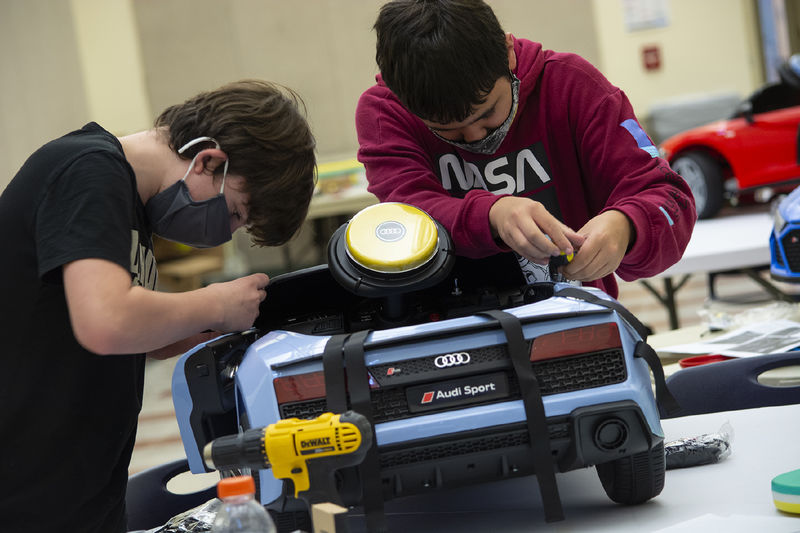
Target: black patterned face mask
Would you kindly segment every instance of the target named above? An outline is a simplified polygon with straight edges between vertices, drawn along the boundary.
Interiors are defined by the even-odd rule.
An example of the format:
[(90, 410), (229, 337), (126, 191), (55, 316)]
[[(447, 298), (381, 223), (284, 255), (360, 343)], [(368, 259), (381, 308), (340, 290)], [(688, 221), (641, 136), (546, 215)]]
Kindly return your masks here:
[[(203, 201), (196, 201), (192, 199), (185, 181), (194, 165), (196, 155), (183, 178), (164, 190), (150, 198), (145, 207), (149, 219), (153, 228), (153, 232), (163, 238), (197, 248), (204, 248), (217, 246), (231, 240), (229, 214), (224, 194), (224, 185), (229, 161), (225, 161), (221, 188), (218, 195)], [(181, 153), (195, 144), (205, 141), (213, 142), (219, 150), (219, 143), (211, 137), (200, 137), (189, 142), (177, 151)]]
[(481, 140), (470, 142), (460, 142), (447, 139), (432, 131), (435, 136), (441, 140), (456, 147), (470, 152), (489, 155), (494, 154), (502, 143), (511, 127), (517, 111), (519, 99), (519, 89), (520, 81), (515, 75), (511, 74), (512, 78), (512, 106), (509, 115), (501, 125), (494, 129)]

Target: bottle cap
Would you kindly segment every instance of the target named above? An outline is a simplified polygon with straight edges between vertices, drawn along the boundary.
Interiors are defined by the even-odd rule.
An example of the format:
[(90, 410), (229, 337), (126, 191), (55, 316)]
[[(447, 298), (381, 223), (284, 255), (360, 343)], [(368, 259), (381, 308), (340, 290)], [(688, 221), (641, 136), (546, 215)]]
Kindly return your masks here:
[(240, 495), (251, 494), (255, 494), (255, 486), (254, 479), (250, 476), (236, 476), (220, 480), (217, 485), (217, 493), (219, 498), (223, 499), (227, 497)]
[(411, 271), (425, 264), (434, 256), (437, 249), (438, 231), (435, 223), (426, 213), (415, 207), (401, 203), (387, 202), (368, 207), (353, 217), (347, 226), (346, 233), (347, 252), (356, 263), (369, 270), (380, 273), (398, 273)]

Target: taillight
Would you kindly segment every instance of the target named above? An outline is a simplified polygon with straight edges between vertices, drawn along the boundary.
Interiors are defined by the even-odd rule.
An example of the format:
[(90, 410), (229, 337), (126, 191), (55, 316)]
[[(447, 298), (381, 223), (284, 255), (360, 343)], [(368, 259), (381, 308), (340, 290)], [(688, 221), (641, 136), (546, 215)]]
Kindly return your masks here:
[(279, 404), (319, 398), (324, 398), (326, 394), (324, 375), (322, 371), (308, 373), (276, 378), (273, 382), (276, 394), (276, 398)]
[[(277, 401), (279, 405), (286, 403), (325, 398), (326, 392), (324, 372), (318, 371), (309, 373), (280, 377), (273, 380)], [(379, 388), (379, 386), (370, 373), (368, 373), (368, 382), (371, 389)]]
[(621, 342), (618, 328), (616, 323), (605, 323), (575, 328), (547, 334), (535, 338), (531, 348), (530, 361), (538, 361), (573, 355), (595, 352), (616, 348), (621, 348)]

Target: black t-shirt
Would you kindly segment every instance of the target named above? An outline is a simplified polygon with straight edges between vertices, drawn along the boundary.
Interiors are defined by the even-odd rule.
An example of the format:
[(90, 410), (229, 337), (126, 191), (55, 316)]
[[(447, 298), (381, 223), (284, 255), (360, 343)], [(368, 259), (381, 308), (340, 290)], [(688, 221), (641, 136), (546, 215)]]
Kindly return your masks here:
[(116, 138), (96, 124), (91, 123), (38, 149), (25, 163), (0, 196), (0, 356), (2, 378), (0, 393), (0, 527), (4, 532), (111, 532), (126, 531), (124, 501), (128, 470), (143, 393), (144, 361), (143, 354), (99, 356), (79, 346), (72, 331), (62, 283), (62, 265), (77, 260), (94, 257), (111, 261), (130, 271), (132, 283), (153, 289), (157, 281), (150, 229), (136, 186), (135, 176)]

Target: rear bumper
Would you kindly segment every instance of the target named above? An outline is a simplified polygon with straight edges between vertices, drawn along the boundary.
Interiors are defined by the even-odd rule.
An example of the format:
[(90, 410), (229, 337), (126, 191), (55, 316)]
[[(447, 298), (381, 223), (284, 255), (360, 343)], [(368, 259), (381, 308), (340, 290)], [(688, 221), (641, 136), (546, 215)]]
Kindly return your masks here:
[[(515, 423), (403, 442), (379, 447), (379, 453), (384, 500), (471, 484), (496, 481), (508, 478), (536, 474), (526, 423)], [(563, 472), (611, 461), (649, 450), (663, 442), (663, 437), (652, 433), (642, 411), (634, 401), (621, 401), (578, 408), (567, 416), (548, 417), (548, 430), (552, 455), (559, 471)], [(357, 505), (360, 486), (346, 486), (358, 482), (358, 475), (344, 475), (341, 492), (346, 504)], [(287, 504), (282, 496), (268, 504), (277, 509)], [(271, 476), (267, 473), (262, 474), (262, 481)]]

